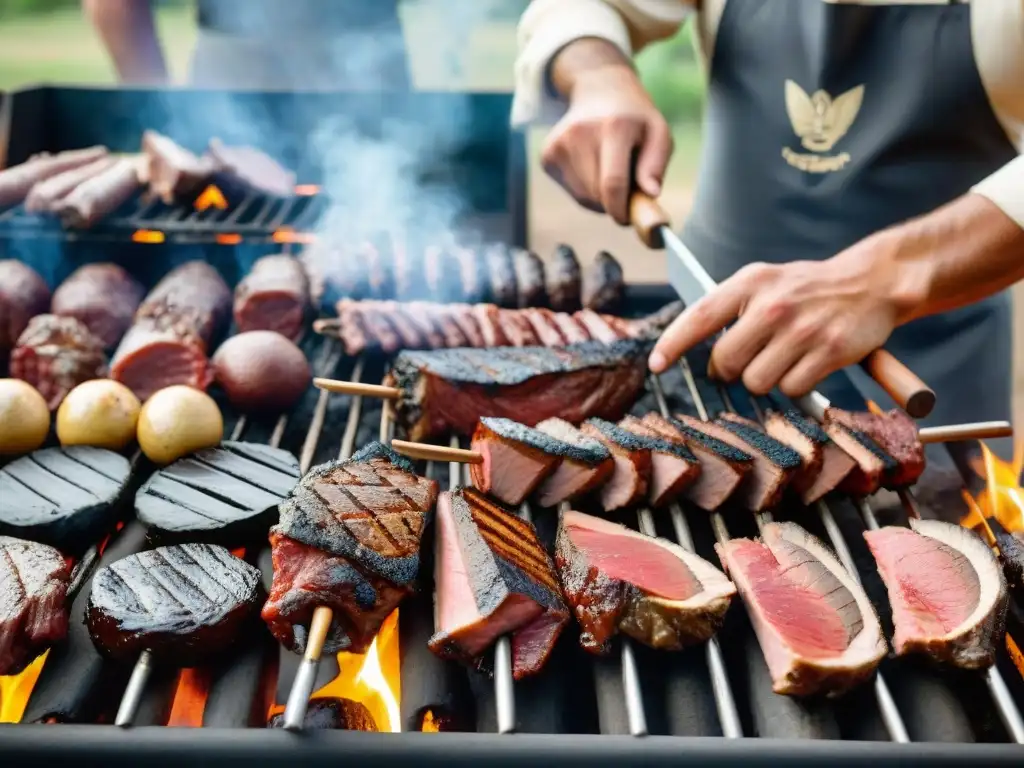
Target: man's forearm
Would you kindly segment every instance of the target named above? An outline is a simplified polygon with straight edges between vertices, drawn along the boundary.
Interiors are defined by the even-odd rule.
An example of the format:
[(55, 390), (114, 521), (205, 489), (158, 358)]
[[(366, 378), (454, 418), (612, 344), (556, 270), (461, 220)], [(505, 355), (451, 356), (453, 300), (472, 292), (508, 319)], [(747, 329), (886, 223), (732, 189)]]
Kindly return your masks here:
[(904, 322), (967, 305), (994, 294), (1024, 279), (1024, 230), (991, 201), (979, 194), (968, 194), (927, 215), (876, 235), (886, 260), (894, 266), (895, 292), (918, 298), (902, 318)]
[(549, 69), (549, 82), (556, 93), (563, 98), (569, 98), (578, 81), (584, 77), (610, 69), (635, 71), (631, 62), (618, 47), (606, 40), (588, 37), (575, 40), (567, 45), (553, 57)]
[(137, 84), (161, 83), (167, 81), (167, 69), (157, 36), (149, 0), (84, 0), (83, 5), (85, 12), (99, 33), (113, 60), (115, 67), (122, 82)]

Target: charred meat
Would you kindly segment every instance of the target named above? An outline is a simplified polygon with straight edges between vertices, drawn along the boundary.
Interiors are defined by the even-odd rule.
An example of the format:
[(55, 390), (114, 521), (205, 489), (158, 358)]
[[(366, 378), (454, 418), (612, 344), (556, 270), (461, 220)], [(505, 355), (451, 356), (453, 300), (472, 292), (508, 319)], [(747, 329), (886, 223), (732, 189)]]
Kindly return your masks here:
[(489, 290), (491, 301), (502, 308), (515, 308), (518, 304), (518, 296), (515, 271), (512, 254), (508, 248), (502, 245), (494, 245), (484, 250), (483, 255), (486, 271), (489, 276)]
[(634, 505), (646, 499), (651, 476), (652, 459), (650, 447), (638, 436), (610, 422), (600, 419), (589, 419), (581, 425), (580, 430), (587, 437), (598, 440), (610, 451), (615, 466), (611, 476), (600, 488), (598, 493), (602, 509), (607, 512)]
[(18, 674), (42, 652), (65, 637), (68, 629), (68, 616), (65, 601), (70, 579), (70, 569), (63, 555), (55, 548), (34, 542), (0, 536), (0, 676)]
[(121, 267), (112, 263), (96, 263), (80, 267), (61, 283), (53, 295), (51, 310), (55, 315), (74, 318), (82, 323), (109, 349), (115, 348), (131, 324), (133, 316), (144, 297), (143, 287)]
[(472, 484), (481, 491), (512, 507), (520, 505), (561, 462), (570, 448), (544, 432), (508, 419), (486, 417), (481, 419), (473, 435), (471, 448), (481, 454), (483, 462), (469, 465)]
[(555, 311), (568, 313), (578, 311), (581, 307), (581, 275), (580, 266), (574, 251), (569, 245), (560, 244), (556, 249), (552, 261), (547, 270), (547, 291), (550, 307)]
[(428, 645), (440, 657), (478, 663), (482, 655), (501, 635), (511, 634), (514, 678), (518, 680), (541, 671), (569, 617), (551, 560), (532, 525), (474, 489), (458, 488), (439, 497), (435, 563), (435, 633)]
[(987, 668), (995, 662), (996, 646), (1003, 636), (1008, 597), (1005, 577), (993, 552), (974, 531), (942, 521), (910, 519), (911, 529), (891, 526), (863, 533), (887, 588), (895, 628), (894, 649), (898, 655), (920, 653), (938, 661), (969, 669)]
[(264, 597), (259, 570), (218, 546), (192, 543), (159, 548), (131, 555), (102, 568), (94, 576), (85, 620), (96, 648), (103, 654), (115, 660), (133, 662), (143, 650), (149, 650), (157, 661), (183, 667), (194, 666), (230, 647), (257, 613)]
[(702, 425), (703, 429), (713, 436), (751, 455), (755, 459), (752, 472), (741, 485), (738, 500), (752, 511), (759, 512), (777, 505), (794, 474), (802, 468), (801, 456), (791, 448), (766, 434), (758, 425), (734, 414), (724, 413), (715, 422)]
[(701, 473), (701, 465), (697, 458), (684, 442), (667, 438), (654, 428), (643, 421), (632, 416), (626, 416), (620, 423), (619, 427), (629, 433), (651, 453), (651, 482), (648, 488), (648, 498), (652, 506), (661, 507), (675, 500), (698, 480)]
[(792, 480), (791, 486), (800, 497), (804, 504), (811, 504), (836, 488), (854, 468), (855, 461), (834, 442), (818, 424), (794, 410), (783, 412), (769, 412), (766, 417), (765, 428), (768, 434), (795, 450), (801, 456), (801, 467)]
[(762, 539), (735, 539), (716, 545), (720, 558), (743, 599), (768, 666), (776, 693), (801, 696), (820, 694), (837, 696), (871, 677), (887, 650), (874, 609), (858, 583), (819, 540), (794, 523), (769, 523), (762, 528)]
[[(370, 712), (364, 704), (350, 699), (331, 697), (318, 697), (310, 700), (303, 721), (302, 730), (344, 730), (374, 732), (379, 730)], [(269, 719), (267, 728), (284, 728), (284, 712), (280, 712)]]
[(841, 417), (837, 420), (833, 418), (838, 409), (828, 408), (826, 412), (823, 428), (831, 439), (854, 460), (855, 465), (838, 487), (840, 491), (855, 496), (867, 496), (877, 491), (881, 486), (885, 476), (898, 471), (899, 464), (866, 433), (852, 429), (844, 423)]
[(625, 294), (625, 285), (622, 267), (614, 257), (606, 251), (599, 251), (593, 263), (584, 271), (582, 283), (582, 306), (597, 312), (612, 313), (618, 312), (623, 303)]
[(0, 354), (6, 355), (14, 345), (33, 317), (47, 311), (50, 305), (51, 295), (47, 284), (37, 272), (27, 265), (19, 261), (11, 259), (0, 259)]
[(675, 650), (707, 640), (721, 627), (735, 588), (720, 571), (696, 555), (664, 539), (645, 536), (620, 525), (574, 511), (566, 511), (561, 516), (555, 559), (565, 595), (581, 626), (580, 643), (587, 650), (600, 654), (609, 651), (611, 637), (620, 631), (653, 648)]
[(552, 416), (577, 423), (594, 416), (611, 420), (620, 418), (642, 390), (644, 384), (646, 343), (629, 340), (607, 345), (592, 342), (555, 349), (538, 348), (457, 349), (399, 353), (387, 378), (387, 383), (400, 389), (402, 396), (388, 405), (397, 423), (403, 427), (411, 440), (421, 440), (450, 431), (471, 436), (480, 418), (488, 416), (512, 418), (531, 427)]
[(89, 380), (103, 377), (106, 372), (106, 359), (103, 342), (91, 333), (85, 325), (75, 318), (44, 314), (33, 318), (20, 336), (10, 358), (10, 372), (13, 377), (24, 380), (37, 389), (47, 402), (51, 411), (55, 411), (70, 391), (79, 384)]
[(546, 306), (547, 300), (544, 265), (540, 258), (533, 252), (522, 249), (517, 249), (512, 253), (517, 289), (517, 307), (521, 308), (542, 307)]
[(588, 436), (569, 423), (559, 418), (549, 418), (537, 424), (537, 430), (553, 438), (555, 449), (562, 453), (562, 459), (553, 472), (540, 485), (537, 495), (537, 503), (543, 507), (551, 507), (580, 497), (602, 486), (611, 476), (615, 466), (611, 452), (601, 441)]
[(902, 410), (894, 409), (882, 414), (846, 411), (836, 408), (829, 408), (826, 413), (826, 422), (840, 425), (855, 434), (868, 436), (874, 444), (892, 460), (896, 466), (885, 470), (882, 477), (883, 487), (896, 489), (915, 483), (925, 468), (924, 448), (918, 437), (917, 426), (911, 417)]

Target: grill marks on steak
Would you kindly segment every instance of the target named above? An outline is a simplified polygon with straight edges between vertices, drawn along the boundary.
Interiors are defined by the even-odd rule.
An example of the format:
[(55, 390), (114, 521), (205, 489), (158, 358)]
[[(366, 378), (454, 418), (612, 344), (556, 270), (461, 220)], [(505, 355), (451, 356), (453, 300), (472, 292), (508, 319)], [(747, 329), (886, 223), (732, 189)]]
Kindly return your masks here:
[(646, 498), (651, 474), (652, 459), (650, 450), (638, 436), (610, 422), (599, 419), (590, 419), (580, 426), (581, 432), (588, 437), (599, 440), (611, 452), (614, 468), (609, 479), (602, 485), (598, 492), (602, 508), (606, 513), (636, 504)]
[(564, 501), (569, 501), (580, 497), (601, 486), (610, 478), (615, 467), (611, 452), (601, 441), (588, 436), (566, 421), (558, 418), (549, 418), (537, 424), (537, 430), (553, 438), (552, 448), (560, 452), (562, 459), (553, 472), (540, 485), (537, 495), (537, 503), (543, 507), (553, 507)]
[(348, 460), (331, 462), (315, 467), (297, 485), (290, 498), (280, 505), (280, 521), (273, 531), (333, 555), (338, 555), (400, 586), (414, 584), (419, 568), (420, 539), (432, 515), (438, 492), (437, 482), (415, 475), (411, 463), (380, 443), (371, 443)]
[(769, 412), (766, 417), (765, 428), (769, 435), (797, 451), (801, 457), (801, 468), (794, 476), (791, 485), (804, 504), (811, 504), (836, 488), (854, 468), (856, 462), (833, 441), (817, 423), (806, 418), (796, 411), (791, 410), (783, 413)]
[(488, 416), (510, 418), (530, 426), (555, 416), (577, 424), (593, 416), (615, 421), (623, 415), (644, 387), (646, 343), (635, 341), (621, 341), (609, 346), (593, 342), (555, 349), (538, 347), (529, 348), (459, 349), (399, 353), (386, 382), (401, 389), (400, 398), (387, 404), (396, 422), (403, 427), (411, 440), (420, 440), (450, 431), (471, 436), (480, 418)]
[(11, 375), (27, 382), (37, 389), (47, 402), (51, 411), (55, 411), (69, 392), (83, 381), (104, 377), (106, 370), (106, 358), (103, 341), (92, 334), (84, 324), (75, 318), (43, 313), (33, 318), (20, 336), (10, 358)]
[(117, 660), (134, 661), (143, 650), (150, 650), (158, 661), (182, 667), (193, 666), (231, 646), (258, 610), (263, 597), (260, 571), (219, 546), (189, 543), (146, 551), (131, 555), (102, 568), (95, 574), (86, 613), (86, 622), (95, 645), (102, 654)]
[(261, 615), (275, 638), (286, 648), (296, 653), (304, 653), (314, 612), (319, 605), (332, 608), (332, 620), (323, 649), (327, 654), (345, 651), (356, 653), (365, 652), (387, 618), (403, 599), (415, 591), (412, 583), (396, 584), (349, 558), (328, 553), (276, 532), (270, 535), (274, 575), (270, 593)]
[(625, 416), (618, 426), (631, 434), (651, 453), (651, 480), (648, 490), (648, 497), (652, 506), (660, 507), (672, 502), (697, 481), (701, 473), (701, 465), (697, 458), (682, 441), (667, 439), (655, 429), (633, 416)]
[(475, 487), (512, 507), (517, 507), (554, 471), (571, 447), (543, 432), (508, 419), (486, 417), (481, 419), (472, 439), (471, 448), (483, 457), (482, 463), (469, 465), (471, 480)]
[(0, 535), (0, 676), (18, 674), (42, 652), (66, 636), (68, 628), (68, 616), (65, 602), (71, 574), (67, 563), (59, 551), (47, 545)]
[(915, 483), (925, 468), (924, 448), (918, 437), (917, 426), (913, 419), (902, 410), (893, 409), (884, 414), (845, 411), (837, 408), (829, 408), (826, 413), (826, 421), (842, 425), (855, 434), (867, 436), (896, 466), (886, 465), (881, 482), (884, 487), (895, 489)]
[(769, 523), (762, 528), (762, 539), (736, 539), (715, 545), (721, 560), (744, 600), (771, 675), (775, 693), (803, 696), (817, 694), (838, 695), (869, 678), (887, 651), (876, 614), (862, 588), (819, 540), (794, 523)]
[(430, 649), (441, 657), (478, 663), (482, 654), (502, 635), (511, 634), (514, 678), (518, 680), (540, 672), (569, 617), (554, 570), (554, 564), (540, 542), (533, 526), (474, 489), (458, 488), (439, 497), (435, 563), (435, 634), (429, 642)]
[(994, 554), (976, 533), (960, 526), (933, 520), (920, 520), (911, 518), (911, 530), (899, 527), (886, 527), (864, 534), (887, 588), (895, 627), (894, 648), (898, 655), (921, 653), (937, 661), (969, 669), (987, 668), (995, 662), (995, 647), (1003, 634), (1008, 601), (1006, 580)]
[(608, 652), (612, 635), (620, 631), (651, 647), (674, 650), (707, 640), (721, 627), (735, 588), (721, 572), (699, 557), (664, 539), (648, 537), (617, 524), (573, 511), (566, 511), (561, 515), (555, 558), (566, 598), (581, 627), (580, 644), (589, 651), (600, 654)]

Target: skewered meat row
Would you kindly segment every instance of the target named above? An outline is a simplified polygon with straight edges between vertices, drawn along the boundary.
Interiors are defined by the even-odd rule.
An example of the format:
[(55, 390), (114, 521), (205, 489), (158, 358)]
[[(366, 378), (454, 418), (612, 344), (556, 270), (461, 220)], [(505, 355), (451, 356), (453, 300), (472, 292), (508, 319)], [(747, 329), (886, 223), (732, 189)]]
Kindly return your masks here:
[(127, 386), (143, 401), (157, 390), (176, 384), (183, 384), (204, 390), (212, 380), (207, 353), (214, 339), (226, 324), (231, 308), (231, 292), (215, 268), (202, 261), (192, 261), (179, 266), (163, 278), (147, 296), (136, 313), (133, 324), (119, 345), (111, 361), (110, 376)]
[(51, 295), (47, 284), (37, 272), (27, 265), (17, 260), (5, 259), (0, 261), (0, 353), (6, 355), (16, 342), (32, 318), (37, 315), (46, 312), (50, 305)]
[(52, 155), (45, 153), (33, 157), (23, 163), (0, 171), (0, 206), (7, 206), (22, 202), (34, 185), (66, 171), (89, 164), (108, 153), (105, 147), (95, 146), (85, 149), (71, 150)]
[(83, 323), (73, 317), (63, 317), (51, 314), (42, 314), (33, 318), (19, 338), (10, 358), (10, 372), (13, 377), (24, 380), (37, 389), (47, 402), (51, 411), (55, 411), (70, 391), (82, 382), (103, 377), (106, 371), (106, 358), (102, 341), (91, 333)]
[(65, 637), (68, 629), (68, 616), (65, 602), (71, 574), (67, 562), (57, 549), (43, 544), (0, 535), (0, 676), (18, 674), (42, 652)]
[(536, 347), (481, 349), (451, 349), (422, 352), (400, 352), (385, 382), (401, 390), (398, 399), (387, 404), (393, 417), (413, 441), (448, 432), (471, 436), (482, 416), (508, 417), (532, 426), (554, 416), (577, 423), (593, 416), (610, 419), (620, 419), (644, 386), (646, 342), (627, 340), (608, 345), (591, 342), (559, 348)]
[(98, 263), (82, 266), (65, 279), (53, 294), (51, 309), (53, 314), (77, 319), (109, 349), (115, 348), (131, 325), (133, 316), (144, 297), (143, 287), (121, 267), (112, 263)]
[(682, 303), (672, 303), (655, 313), (639, 320), (630, 320), (597, 313), (587, 309), (571, 314), (553, 312), (544, 308), (502, 309), (493, 304), (444, 304), (427, 302), (357, 301), (342, 299), (336, 306), (338, 317), (336, 322), (325, 326), (341, 338), (349, 355), (356, 356), (367, 351), (378, 351), (389, 354), (399, 350), (474, 347), (563, 346), (592, 340), (607, 343), (629, 338), (654, 338), (679, 314)]
[(302, 266), (298, 260), (286, 254), (277, 254), (264, 257), (256, 261), (249, 272), (238, 284), (234, 293), (234, 318), (239, 332), (258, 330), (268, 330), (277, 332), (296, 341), (303, 333), (305, 320), (310, 308), (309, 284)]

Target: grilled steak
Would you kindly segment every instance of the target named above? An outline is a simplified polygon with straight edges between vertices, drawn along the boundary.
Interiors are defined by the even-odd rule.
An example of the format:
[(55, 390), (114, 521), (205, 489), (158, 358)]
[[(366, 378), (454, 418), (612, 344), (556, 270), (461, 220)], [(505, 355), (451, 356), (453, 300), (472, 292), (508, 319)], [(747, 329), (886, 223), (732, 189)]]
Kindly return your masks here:
[(665, 419), (659, 414), (651, 412), (643, 417), (642, 422), (668, 440), (685, 444), (699, 460), (700, 472), (694, 483), (686, 489), (685, 496), (700, 508), (710, 511), (718, 509), (736, 490), (745, 476), (751, 472), (754, 460), (751, 455), (705, 433), (698, 428), (703, 422), (696, 420)]
[(534, 428), (525, 426), (509, 419), (485, 417), (481, 419), (472, 439), (471, 448), (482, 455), (484, 462), (470, 465), (470, 474), (473, 486), (512, 507), (520, 505), (559, 464), (571, 447)]
[(280, 197), (290, 197), (295, 193), (296, 175), (286, 169), (265, 153), (253, 147), (231, 147), (224, 145), (219, 139), (215, 138), (209, 142), (208, 153), (212, 158), (218, 172), (223, 173), (251, 188), (264, 194)]
[(19, 261), (11, 259), (0, 259), (0, 354), (6, 356), (34, 316), (46, 312), (50, 304), (51, 298), (50, 290), (41, 276), (29, 266)]
[(793, 409), (784, 413), (772, 412), (767, 413), (765, 426), (768, 434), (797, 451), (801, 457), (801, 468), (794, 476), (791, 486), (800, 497), (804, 504), (811, 504), (836, 488), (853, 469), (855, 465), (854, 460), (834, 442), (816, 422), (806, 418)]
[(599, 312), (613, 313), (619, 310), (624, 300), (625, 292), (625, 285), (622, 267), (614, 257), (606, 251), (600, 251), (594, 260), (584, 272), (582, 282), (582, 303), (583, 307)]
[(933, 520), (910, 519), (911, 528), (887, 527), (863, 533), (888, 590), (895, 631), (893, 646), (898, 655), (920, 653), (938, 661), (969, 669), (987, 668), (994, 663), (996, 648), (1004, 633), (1008, 597), (1006, 580), (994, 554), (976, 533), (960, 526)]
[(845, 411), (837, 408), (829, 408), (825, 418), (832, 423), (840, 424), (855, 433), (867, 435), (876, 445), (896, 463), (896, 467), (885, 471), (882, 478), (882, 486), (895, 489), (915, 483), (925, 469), (925, 457), (923, 445), (918, 438), (917, 426), (913, 419), (902, 410), (893, 409), (883, 414)]
[(839, 695), (870, 677), (887, 651), (875, 611), (860, 586), (820, 541), (794, 523), (765, 524), (761, 540), (736, 539), (716, 545), (720, 558), (743, 599), (768, 666), (776, 693), (801, 696), (818, 694)]
[(493, 245), (484, 250), (483, 257), (485, 268), (489, 277), (489, 291), (491, 301), (500, 307), (507, 308), (515, 308), (518, 304), (518, 296), (516, 280), (516, 274), (511, 253), (504, 245)]
[(766, 434), (759, 425), (735, 414), (723, 413), (709, 429), (714, 429), (713, 435), (754, 457), (753, 471), (741, 485), (738, 500), (756, 512), (777, 506), (785, 489), (793, 477), (803, 467), (800, 455), (787, 445)]
[(52, 644), (65, 638), (68, 628), (68, 617), (65, 601), (70, 579), (70, 569), (61, 553), (52, 547), (34, 542), (0, 536), (0, 676), (16, 675)]
[(652, 476), (648, 491), (648, 497), (652, 506), (660, 507), (673, 501), (697, 481), (701, 473), (701, 465), (697, 458), (684, 442), (665, 438), (661, 433), (641, 420), (631, 416), (627, 416), (621, 421), (619, 426), (633, 435), (650, 451), (652, 462)]
[(215, 163), (211, 157), (207, 155), (200, 157), (181, 146), (168, 137), (151, 130), (146, 130), (142, 138), (143, 162), (141, 176), (142, 182), (148, 184), (151, 191), (167, 205), (173, 204), (177, 198), (195, 195), (201, 186), (210, 179), (215, 169)]
[(0, 468), (0, 534), (50, 544), (66, 554), (75, 554), (98, 542), (101, 536), (112, 528), (129, 481), (130, 467), (128, 460), (115, 452), (85, 446), (72, 446), (64, 448), (46, 448), (23, 457)]
[(460, 349), (399, 353), (386, 382), (401, 389), (401, 396), (387, 405), (397, 423), (403, 427), (411, 440), (420, 440), (449, 431), (470, 436), (480, 418), (487, 416), (511, 418), (530, 426), (555, 416), (578, 423), (592, 416), (618, 420), (637, 397), (644, 386), (646, 343), (628, 340), (608, 346), (593, 342), (558, 349), (532, 348)]
[[(379, 730), (370, 712), (364, 704), (350, 699), (331, 697), (318, 697), (310, 700), (301, 726), (304, 731), (315, 730), (341, 730), (375, 732)], [(272, 716), (267, 723), (267, 728), (284, 728), (284, 711)]]
[(168, 543), (184, 540), (216, 543), (236, 547), (254, 537), (263, 538), (277, 515), (277, 505), (290, 495), (300, 477), (298, 461), (289, 452), (258, 444), (226, 441), (216, 448), (203, 450), (175, 462), (153, 474), (135, 495), (135, 507), (138, 519), (147, 527), (150, 537)]
[(615, 467), (611, 452), (601, 441), (587, 436), (569, 423), (559, 418), (549, 418), (537, 424), (537, 430), (555, 439), (555, 449), (562, 453), (562, 460), (555, 469), (540, 485), (537, 495), (537, 503), (543, 507), (553, 507), (564, 501), (576, 499), (603, 485), (611, 476)]
[(218, 546), (192, 543), (159, 548), (131, 555), (102, 568), (95, 574), (86, 614), (86, 622), (94, 644), (101, 653), (115, 660), (133, 662), (143, 650), (149, 650), (157, 661), (180, 667), (194, 666), (230, 647), (256, 614), (264, 596), (259, 570)]
[(589, 651), (603, 655), (609, 650), (611, 637), (619, 630), (653, 648), (676, 650), (709, 639), (721, 626), (736, 589), (723, 574), (698, 556), (664, 539), (645, 536), (618, 524), (570, 510), (562, 513), (557, 540), (555, 559), (565, 596), (581, 627), (580, 644)]
[(988, 517), (987, 523), (995, 538), (999, 551), (999, 559), (1002, 565), (1010, 592), (1024, 599), (1024, 537), (1020, 534), (1010, 533), (996, 518)]
[(116, 346), (130, 326), (135, 312), (143, 299), (144, 293), (142, 286), (121, 267), (112, 263), (87, 264), (78, 269), (62, 282), (53, 295), (51, 310), (55, 315), (75, 318), (86, 326), (92, 334), (100, 340), (105, 348), (112, 349)]
[(64, 197), (54, 203), (52, 207), (53, 212), (59, 215), (65, 225), (83, 229), (89, 228), (108, 215), (115, 212), (135, 194), (140, 186), (139, 175), (141, 164), (141, 158), (137, 156), (121, 158), (109, 167), (84, 181)]
[(103, 342), (91, 333), (85, 325), (73, 317), (65, 317), (44, 313), (33, 318), (20, 336), (10, 358), (10, 372), (13, 377), (24, 380), (37, 389), (47, 402), (51, 411), (55, 411), (70, 391), (82, 382), (103, 377), (106, 371), (106, 359)]
[(865, 433), (852, 429), (842, 422), (842, 417), (837, 421), (832, 418), (836, 409), (828, 408), (826, 412), (823, 427), (830, 438), (855, 461), (855, 465), (838, 487), (840, 491), (855, 496), (867, 496), (880, 489), (884, 475), (898, 470), (898, 463)]
[(389, 615), (405, 597), (413, 593), (415, 587), (409, 582), (395, 584), (385, 577), (359, 565), (354, 559), (328, 553), (275, 532), (270, 535), (273, 564), (273, 579), (269, 597), (262, 610), (262, 617), (277, 640), (286, 648), (296, 653), (304, 653), (313, 615), (318, 605), (332, 608), (332, 620), (323, 650), (328, 653), (347, 651), (358, 653), (365, 652)]
[(547, 291), (550, 307), (554, 310), (560, 312), (573, 312), (581, 308), (581, 275), (580, 266), (574, 251), (569, 245), (560, 244), (555, 251), (553, 259), (547, 270)]
[(280, 521), (273, 531), (333, 555), (337, 555), (400, 586), (413, 584), (418, 572), (421, 537), (432, 515), (437, 496), (437, 482), (415, 475), (412, 463), (380, 443), (371, 443), (346, 460), (326, 463), (312, 469), (301, 480), (289, 499), (280, 505)]
[(536, 254), (523, 249), (515, 249), (512, 255), (517, 287), (517, 304), (518, 308), (537, 307), (542, 307), (547, 305), (544, 264)]
[(84, 182), (109, 169), (118, 159), (106, 154), (85, 165), (79, 166), (50, 177), (33, 185), (25, 200), (25, 211), (32, 213), (43, 213), (52, 212), (56, 204)]
[(24, 163), (0, 170), (0, 208), (20, 203), (26, 196), (34, 185), (66, 171), (84, 166), (106, 155), (108, 150), (100, 145), (88, 148), (66, 151), (53, 155), (46, 153), (34, 156)]
[(580, 430), (585, 436), (598, 440), (611, 452), (614, 468), (610, 477), (598, 490), (602, 510), (609, 512), (636, 504), (646, 499), (652, 470), (651, 449), (638, 436), (610, 422), (600, 419), (589, 419), (581, 425)]
[(304, 330), (304, 322), (310, 307), (310, 295), (308, 281), (301, 262), (288, 254), (277, 254), (260, 258), (253, 265), (248, 275), (239, 282), (234, 293), (234, 319), (239, 332), (254, 330), (268, 330), (277, 332), (293, 340), (299, 340)]
[(569, 618), (550, 557), (544, 549), (533, 526), (474, 489), (458, 488), (439, 497), (435, 563), (435, 634), (429, 641), (429, 648), (441, 657), (474, 663), (501, 635), (512, 634), (513, 677), (518, 680), (540, 671)]

